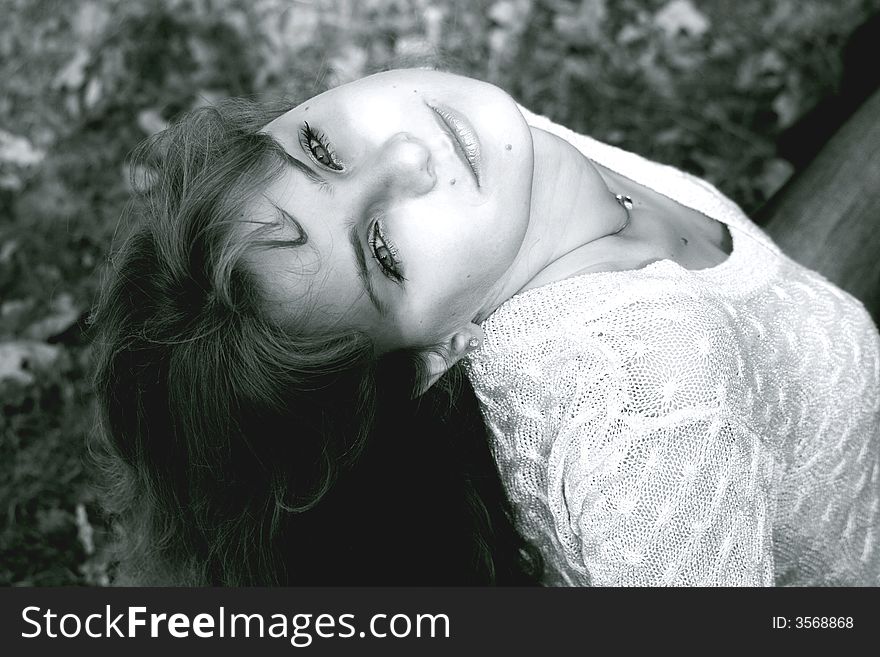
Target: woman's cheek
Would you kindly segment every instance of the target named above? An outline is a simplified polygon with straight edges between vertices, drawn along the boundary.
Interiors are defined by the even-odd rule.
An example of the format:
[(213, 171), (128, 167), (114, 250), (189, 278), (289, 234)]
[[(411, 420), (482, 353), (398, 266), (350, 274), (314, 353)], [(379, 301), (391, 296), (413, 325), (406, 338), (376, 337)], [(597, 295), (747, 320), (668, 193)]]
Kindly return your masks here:
[(430, 318), (429, 323), (434, 326), (440, 326), (441, 331), (448, 328), (447, 324), (456, 321), (459, 315), (466, 314), (465, 310), (470, 306), (476, 283), (475, 277), (470, 271), (465, 271), (459, 265), (442, 268), (431, 276), (429, 285), (425, 290), (420, 300), (418, 313), (421, 317)]

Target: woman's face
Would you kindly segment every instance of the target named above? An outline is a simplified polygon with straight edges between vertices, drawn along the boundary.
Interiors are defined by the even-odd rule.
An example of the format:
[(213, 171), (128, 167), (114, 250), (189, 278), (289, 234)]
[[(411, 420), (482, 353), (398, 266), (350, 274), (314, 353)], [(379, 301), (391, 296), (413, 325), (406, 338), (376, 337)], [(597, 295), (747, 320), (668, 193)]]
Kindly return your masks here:
[[(426, 347), (443, 342), (496, 300), (522, 245), (529, 219), (533, 157), (531, 132), (512, 98), (498, 87), (473, 79), (433, 70), (409, 69), (379, 73), (322, 93), (277, 118), (264, 128), (290, 155), (290, 165), (266, 191), (254, 213), (260, 222), (280, 221), (281, 239), (300, 239), (302, 246), (259, 251), (252, 263), (266, 288), (275, 312), (317, 331), (331, 327), (362, 329), (373, 337), (380, 352), (403, 347)], [(469, 124), (479, 148), (478, 172), (454, 138), (455, 126)]]

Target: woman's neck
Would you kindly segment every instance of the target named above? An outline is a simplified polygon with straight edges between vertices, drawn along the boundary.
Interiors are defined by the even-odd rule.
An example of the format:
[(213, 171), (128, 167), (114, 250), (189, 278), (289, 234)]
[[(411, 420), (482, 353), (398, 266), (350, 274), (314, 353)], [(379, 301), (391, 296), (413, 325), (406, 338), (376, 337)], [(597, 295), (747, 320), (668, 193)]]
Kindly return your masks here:
[(615, 233), (625, 224), (627, 213), (615, 198), (616, 190), (612, 192), (597, 167), (566, 140), (538, 128), (531, 127), (534, 157), (529, 224), (522, 246), (500, 290), (477, 317), (480, 322), (505, 301), (522, 290), (534, 286), (533, 281), (542, 280), (542, 273), (549, 270), (567, 254), (585, 245)]

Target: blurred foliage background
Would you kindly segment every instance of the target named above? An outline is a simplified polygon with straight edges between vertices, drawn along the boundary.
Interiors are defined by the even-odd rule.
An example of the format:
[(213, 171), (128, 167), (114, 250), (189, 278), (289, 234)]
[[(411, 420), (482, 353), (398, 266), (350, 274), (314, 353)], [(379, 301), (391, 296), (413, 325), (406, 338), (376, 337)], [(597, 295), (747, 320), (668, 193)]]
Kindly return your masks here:
[(776, 138), (819, 102), (838, 92), (842, 74), (841, 50), (849, 34), (880, 8), (878, 0), (149, 0), (0, 0), (0, 461), (0, 585), (105, 585), (111, 574), (104, 551), (111, 537), (90, 482), (85, 441), (93, 422), (86, 319), (128, 190), (126, 155), (142, 139), (160, 129), (176, 113), (226, 95), (283, 95), (298, 100), (385, 67), (441, 59), (449, 69), (500, 85), (530, 109), (600, 139), (686, 169), (710, 180), (749, 211), (757, 208), (792, 175), (793, 165), (776, 154)]

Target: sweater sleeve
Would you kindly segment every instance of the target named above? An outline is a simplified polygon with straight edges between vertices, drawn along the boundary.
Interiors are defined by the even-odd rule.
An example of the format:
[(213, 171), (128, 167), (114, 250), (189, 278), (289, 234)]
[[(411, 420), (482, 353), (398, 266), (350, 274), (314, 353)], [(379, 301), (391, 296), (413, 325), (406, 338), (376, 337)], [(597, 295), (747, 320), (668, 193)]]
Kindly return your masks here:
[(571, 565), (588, 576), (594, 586), (771, 586), (774, 576), (772, 541), (772, 458), (758, 435), (740, 422), (730, 408), (726, 389), (736, 387), (735, 346), (726, 345), (718, 323), (703, 313), (685, 311), (665, 322), (657, 320), (653, 331), (633, 341), (631, 334), (600, 332), (603, 348), (597, 351), (605, 354), (605, 364), (592, 366), (593, 375), (572, 386), (551, 447), (547, 480), (548, 498), (558, 538)]

